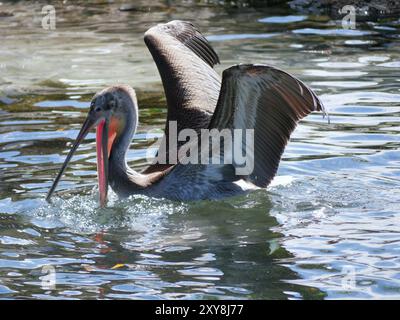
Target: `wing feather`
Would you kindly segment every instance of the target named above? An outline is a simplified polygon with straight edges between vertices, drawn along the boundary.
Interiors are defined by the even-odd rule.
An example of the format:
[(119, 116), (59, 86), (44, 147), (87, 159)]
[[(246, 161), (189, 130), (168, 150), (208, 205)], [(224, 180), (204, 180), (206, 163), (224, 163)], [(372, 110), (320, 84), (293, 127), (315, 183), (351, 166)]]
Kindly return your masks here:
[[(218, 56), (206, 39), (192, 23), (183, 21), (172, 21), (165, 24), (161, 24), (151, 28), (145, 33), (144, 40), (155, 61), (159, 71), (163, 84), (168, 106), (167, 123), (165, 130), (166, 136), (168, 132), (168, 121), (176, 121), (178, 132), (187, 128), (193, 129), (198, 132), (202, 129), (207, 128), (215, 108), (218, 98), (221, 80), (219, 75), (214, 71), (213, 66), (219, 62)], [(151, 165), (145, 172), (150, 172), (164, 167)], [(166, 144), (167, 159), (169, 154), (178, 150), (168, 150), (170, 145)], [(183, 144), (178, 142), (178, 149)]]
[[(154, 187), (156, 192), (163, 196), (167, 195), (178, 200), (188, 200), (218, 198), (236, 194), (245, 188), (266, 187), (276, 174), (281, 157), (288, 141), (299, 120), (313, 111), (325, 111), (321, 102), (313, 91), (302, 82), (284, 71), (266, 65), (237, 65), (224, 71), (218, 103), (208, 129), (230, 129), (231, 134), (235, 128), (240, 130), (254, 129), (254, 144), (248, 149), (247, 141), (241, 145), (242, 154), (249, 151), (254, 163), (254, 170), (246, 174), (237, 174), (238, 165), (234, 160), (232, 164), (217, 163), (201, 164), (185, 164), (179, 163), (170, 170), (169, 174)], [(238, 181), (242, 179), (250, 183), (241, 187)], [(223, 142), (220, 146), (220, 156), (224, 152)], [(229, 148), (228, 152), (232, 152), (232, 144), (228, 144)]]
[[(250, 151), (254, 152), (254, 171), (244, 178), (260, 187), (265, 187), (271, 182), (277, 171), (282, 154), (291, 134), (300, 120), (313, 111), (325, 111), (323, 104), (312, 90), (298, 79), (284, 71), (270, 66), (262, 65), (238, 65), (224, 71), (220, 96), (214, 115), (210, 123), (210, 128), (216, 128), (220, 130), (225, 128), (236, 129), (254, 129), (254, 148)], [(242, 148), (242, 152), (245, 152), (246, 144)]]
[[(191, 23), (183, 21), (171, 21), (169, 23), (158, 25), (149, 29), (145, 34), (144, 39), (156, 63), (162, 79), (168, 105), (168, 114), (169, 120), (179, 120), (179, 116), (185, 109), (196, 109), (200, 112), (206, 112), (212, 114), (215, 108), (219, 93), (221, 79), (212, 67), (219, 62), (218, 56), (202, 34)], [(200, 126), (198, 123), (189, 119), (185, 119), (184, 126), (196, 128)]]

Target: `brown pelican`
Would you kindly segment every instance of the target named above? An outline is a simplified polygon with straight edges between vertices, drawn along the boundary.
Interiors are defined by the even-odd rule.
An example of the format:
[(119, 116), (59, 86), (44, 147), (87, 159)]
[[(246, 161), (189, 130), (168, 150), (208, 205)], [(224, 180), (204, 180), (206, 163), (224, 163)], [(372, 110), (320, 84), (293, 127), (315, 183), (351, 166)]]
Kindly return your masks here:
[[(145, 33), (144, 40), (151, 53), (160, 73), (166, 96), (168, 108), (167, 121), (164, 138), (168, 140), (169, 122), (176, 121), (178, 133), (185, 129), (192, 129), (199, 133), (204, 129), (253, 130), (253, 143), (250, 147), (244, 142), (242, 148), (250, 152), (254, 164), (252, 171), (245, 174), (237, 172), (238, 164), (234, 161), (227, 164), (214, 162), (210, 164), (182, 163), (179, 151), (187, 144), (177, 141), (174, 148), (168, 142), (160, 152), (165, 152), (167, 160), (165, 164), (155, 162), (142, 172), (137, 172), (127, 166), (126, 153), (135, 132), (138, 122), (138, 106), (135, 93), (131, 87), (124, 85), (113, 86), (100, 91), (93, 97), (88, 115), (67, 157), (46, 198), (49, 200), (71, 157), (90, 129), (97, 127), (96, 138), (100, 200), (101, 207), (106, 205), (108, 185), (122, 198), (133, 194), (140, 194), (182, 201), (188, 200), (213, 199), (229, 196), (252, 189), (267, 187), (276, 173), (285, 147), (298, 121), (313, 111), (324, 111), (324, 107), (314, 92), (302, 82), (286, 72), (270, 66), (249, 64), (232, 66), (224, 71), (221, 78), (213, 68), (219, 61), (218, 56), (205, 38), (191, 23), (183, 21), (173, 21), (152, 27)], [(220, 143), (221, 154), (232, 152), (232, 145)], [(174, 156), (178, 159), (176, 164), (170, 161)]]

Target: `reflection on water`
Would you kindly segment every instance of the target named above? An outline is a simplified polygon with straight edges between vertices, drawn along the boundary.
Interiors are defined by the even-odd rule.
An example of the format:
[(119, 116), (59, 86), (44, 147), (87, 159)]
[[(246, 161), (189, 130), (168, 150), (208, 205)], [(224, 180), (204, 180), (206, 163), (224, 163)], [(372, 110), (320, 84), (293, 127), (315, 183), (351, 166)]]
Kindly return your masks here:
[[(40, 28), (40, 4), (28, 2), (2, 3), (1, 14), (0, 97), (0, 298), (221, 298), (319, 299), (326, 298), (400, 298), (399, 220), (400, 208), (400, 146), (399, 36), (400, 21), (358, 24), (356, 30), (342, 30), (339, 23), (324, 17), (299, 15), (282, 8), (238, 8), (181, 2), (169, 7), (163, 2), (119, 10), (120, 3), (93, 2), (89, 4), (65, 5), (57, 8), (57, 30), (47, 31)], [(220, 71), (234, 63), (247, 62), (272, 64), (291, 72), (310, 84), (321, 97), (332, 116), (330, 125), (318, 114), (307, 117), (298, 128), (286, 150), (277, 178), (268, 190), (217, 202), (178, 203), (135, 196), (122, 201), (112, 194), (109, 209), (99, 209), (97, 203), (94, 134), (89, 135), (75, 156), (52, 204), (46, 204), (43, 199), (84, 119), (88, 104), (94, 92), (109, 84), (128, 83), (137, 89), (140, 106), (140, 126), (128, 154), (130, 165), (138, 169), (146, 166), (145, 151), (153, 143), (145, 133), (162, 127), (166, 117), (165, 102), (157, 70), (142, 40), (144, 31), (152, 25), (174, 19), (193, 19), (194, 12), (198, 24), (221, 57)], [(41, 288), (42, 266), (55, 266), (57, 283), (56, 291)]]

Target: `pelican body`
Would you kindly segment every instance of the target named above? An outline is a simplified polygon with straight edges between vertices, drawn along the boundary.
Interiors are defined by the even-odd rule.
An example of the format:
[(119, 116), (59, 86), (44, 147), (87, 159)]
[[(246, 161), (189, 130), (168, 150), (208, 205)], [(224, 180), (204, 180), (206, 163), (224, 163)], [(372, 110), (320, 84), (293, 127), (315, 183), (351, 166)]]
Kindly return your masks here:
[[(75, 151), (91, 129), (96, 127), (96, 142), (100, 205), (106, 206), (108, 185), (121, 197), (138, 194), (181, 201), (222, 198), (255, 189), (267, 187), (276, 174), (283, 151), (298, 121), (313, 111), (325, 111), (321, 102), (314, 92), (300, 80), (285, 72), (272, 66), (247, 64), (233, 66), (223, 71), (222, 79), (213, 68), (219, 61), (218, 56), (203, 35), (191, 23), (183, 21), (173, 21), (150, 28), (145, 34), (144, 40), (158, 68), (165, 91), (168, 109), (164, 140), (169, 140), (169, 122), (176, 121), (178, 133), (185, 129), (193, 129), (198, 135), (203, 129), (216, 130), (252, 130), (254, 134), (254, 144), (250, 147), (244, 143), (243, 149), (251, 152), (254, 167), (252, 171), (246, 174), (238, 174), (238, 163), (182, 163), (180, 155), (182, 150), (187, 147), (187, 143), (176, 140), (174, 144), (167, 142), (157, 152), (165, 154), (166, 163), (155, 162), (140, 173), (128, 167), (126, 160), (126, 154), (138, 125), (138, 105), (134, 89), (126, 85), (113, 86), (96, 93), (91, 102), (89, 113), (72, 147), (47, 196), (49, 200)], [(221, 144), (221, 154), (232, 152), (230, 145)]]

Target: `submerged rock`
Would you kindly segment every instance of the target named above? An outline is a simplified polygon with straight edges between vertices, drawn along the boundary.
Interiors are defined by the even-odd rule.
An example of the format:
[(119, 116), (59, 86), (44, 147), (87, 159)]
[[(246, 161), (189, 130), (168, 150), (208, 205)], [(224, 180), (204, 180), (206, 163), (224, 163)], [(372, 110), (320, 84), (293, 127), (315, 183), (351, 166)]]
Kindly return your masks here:
[(9, 105), (15, 102), (17, 100), (8, 97), (6, 96), (0, 96), (0, 103), (3, 104)]
[(162, 5), (155, 5), (153, 4), (145, 6), (140, 4), (134, 3), (130, 3), (128, 4), (124, 4), (119, 7), (119, 10), (123, 12), (129, 12), (127, 11), (138, 12), (158, 11), (160, 11), (168, 9), (168, 6)]
[(0, 11), (0, 17), (9, 17), (13, 16), (13, 13), (10, 12)]

